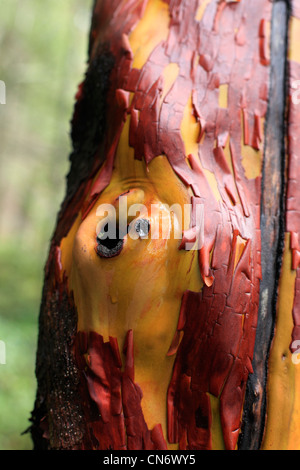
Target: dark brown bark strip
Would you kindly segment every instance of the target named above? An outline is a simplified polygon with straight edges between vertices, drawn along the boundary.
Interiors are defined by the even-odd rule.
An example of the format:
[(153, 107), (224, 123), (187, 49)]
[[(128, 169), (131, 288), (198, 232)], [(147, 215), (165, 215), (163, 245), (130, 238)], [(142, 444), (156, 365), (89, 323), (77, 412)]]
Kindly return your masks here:
[(286, 152), (285, 150), (287, 98), (287, 36), (289, 16), (290, 15), (288, 1), (276, 1), (273, 6), (271, 44), (271, 68), (269, 101), (265, 132), (266, 139), (265, 144), (262, 186), (261, 212), (262, 252), (262, 278), (260, 292), (259, 313), (253, 363), (254, 372), (249, 378), (246, 392), (242, 434), (240, 438), (239, 448), (245, 450), (256, 450), (260, 448), (264, 430), (266, 409), (266, 385), (268, 356), (274, 330), (278, 287), (282, 256), (284, 236), (284, 216)]

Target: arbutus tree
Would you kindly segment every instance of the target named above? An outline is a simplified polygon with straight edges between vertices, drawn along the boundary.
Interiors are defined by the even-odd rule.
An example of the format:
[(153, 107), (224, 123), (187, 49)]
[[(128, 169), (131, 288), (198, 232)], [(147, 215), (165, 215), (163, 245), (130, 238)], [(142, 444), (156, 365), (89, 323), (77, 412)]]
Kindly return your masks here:
[[(300, 2), (257, 0), (96, 0), (93, 9), (86, 77), (77, 92), (71, 131), (73, 148), (66, 192), (49, 250), (40, 314), (36, 371), (38, 387), (30, 432), (36, 449), (154, 449), (300, 449), (298, 430), (300, 371), (296, 361), (300, 322), (299, 283), (299, 250), (298, 165), (299, 106), (294, 98), (296, 80), (300, 77), (300, 58), (297, 45), (300, 35)], [(116, 210), (118, 224), (120, 196), (126, 194), (129, 204), (158, 205), (158, 212), (132, 218), (136, 227), (147, 227), (147, 237), (118, 237), (105, 242), (98, 207), (110, 203)], [(155, 218), (171, 221), (168, 206), (191, 204), (191, 215), (183, 228), (182, 239), (150, 238)], [(202, 240), (197, 250), (186, 249), (186, 241), (196, 240), (200, 233)], [(195, 215), (200, 205), (201, 223)]]

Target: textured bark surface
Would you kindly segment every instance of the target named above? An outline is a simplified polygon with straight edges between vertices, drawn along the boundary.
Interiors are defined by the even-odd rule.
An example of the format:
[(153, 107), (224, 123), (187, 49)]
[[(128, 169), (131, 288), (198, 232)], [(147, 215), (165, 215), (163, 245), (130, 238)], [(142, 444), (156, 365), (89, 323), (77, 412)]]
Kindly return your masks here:
[[(299, 250), (299, 211), (296, 205), (297, 195), (298, 110), (291, 102), (286, 120), (287, 31), (289, 10), (285, 2), (272, 3), (268, 0), (234, 1), (171, 0), (163, 2), (168, 5), (169, 20), (167, 37), (156, 45), (141, 68), (132, 67), (134, 58), (130, 44), (130, 34), (143, 17), (149, 0), (95, 0), (90, 38), (88, 68), (84, 82), (79, 87), (72, 125), (73, 150), (66, 197), (59, 214), (49, 253), (40, 316), (40, 329), (36, 371), (38, 383), (37, 399), (32, 417), (32, 434), (36, 449), (166, 449), (167, 442), (177, 444), (180, 449), (213, 449), (212, 397), (218, 400), (220, 423), (225, 449), (252, 449), (260, 447), (265, 425), (268, 354), (273, 335), (284, 231), (284, 212), (287, 231), (292, 234), (293, 269), (297, 269), (294, 314), (294, 339), (300, 330)], [(112, 177), (117, 146), (126, 119), (130, 119), (129, 144), (134, 149), (135, 158), (149, 163), (159, 155), (166, 155), (175, 174), (192, 192), (191, 202), (195, 211), (198, 204), (204, 207), (204, 241), (198, 253), (199, 267), (204, 286), (201, 292), (186, 291), (183, 295), (175, 339), (176, 357), (167, 396), (167, 436), (163, 435), (160, 424), (149, 430), (141, 408), (142, 393), (134, 377), (134, 332), (128, 331), (123, 351), (127, 360), (123, 366), (120, 358), (121, 348), (114, 337), (107, 342), (96, 332), (78, 331), (76, 306), (61, 264), (60, 242), (69, 232), (79, 212), (85, 218)], [(192, 123), (199, 127), (194, 153), (187, 153), (182, 127), (188, 102), (193, 110)], [(164, 70), (175, 63), (179, 71), (171, 86), (165, 91)], [(288, 72), (292, 80), (300, 75), (299, 63), (291, 62)], [(287, 124), (289, 133), (288, 150), (289, 165), (287, 183), (285, 177)], [(299, 6), (295, 0), (294, 15), (299, 15)], [(199, 230), (192, 218), (191, 229)]]
[(273, 10), (271, 42), (271, 71), (267, 118), (265, 130), (265, 143), (263, 167), (261, 214), (262, 251), (262, 278), (260, 289), (259, 312), (253, 366), (254, 372), (249, 379), (244, 410), (244, 418), (243, 433), (240, 440), (240, 448), (251, 449), (260, 449), (264, 429), (266, 410), (266, 381), (268, 366), (268, 357), (275, 324), (277, 296), (285, 229), (284, 218), (284, 209), (286, 158), (285, 126), (287, 109), (287, 61), (289, 9), (285, 1), (279, 1), (274, 4)]

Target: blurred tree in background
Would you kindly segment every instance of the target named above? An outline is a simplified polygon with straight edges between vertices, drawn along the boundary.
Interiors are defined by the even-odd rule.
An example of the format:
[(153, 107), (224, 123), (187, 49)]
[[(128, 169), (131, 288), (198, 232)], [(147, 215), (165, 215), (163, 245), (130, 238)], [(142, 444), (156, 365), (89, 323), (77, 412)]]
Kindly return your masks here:
[(33, 448), (28, 434), (20, 435), (29, 425), (28, 421), (34, 402), (36, 387), (34, 371), (38, 329), (37, 325), (43, 278), (43, 270), (55, 221), (65, 190), (65, 176), (69, 168), (68, 157), (71, 149), (69, 134), (75, 94), (86, 68), (87, 49), (92, 0), (0, 0), (0, 79), (6, 83), (6, 104), (0, 104), (0, 339), (6, 344), (6, 365), (0, 365), (0, 450), (20, 450)]

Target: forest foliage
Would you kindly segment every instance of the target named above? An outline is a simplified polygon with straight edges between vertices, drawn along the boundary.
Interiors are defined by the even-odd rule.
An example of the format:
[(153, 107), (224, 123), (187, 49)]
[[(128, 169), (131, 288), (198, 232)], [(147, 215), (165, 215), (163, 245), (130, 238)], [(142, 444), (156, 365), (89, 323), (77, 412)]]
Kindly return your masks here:
[(0, 6), (0, 79), (6, 84), (6, 104), (0, 104), (0, 339), (6, 345), (6, 365), (0, 364), (0, 450), (24, 450), (33, 448), (29, 434), (21, 435), (30, 424), (28, 420), (34, 403), (36, 384), (34, 370), (38, 328), (38, 317), (43, 281), (43, 270), (56, 217), (65, 192), (65, 177), (69, 167), (68, 157), (70, 153), (70, 125), (77, 86), (82, 80), (86, 66), (88, 35), (92, 0), (2, 0)]

